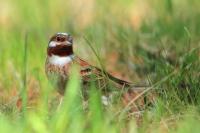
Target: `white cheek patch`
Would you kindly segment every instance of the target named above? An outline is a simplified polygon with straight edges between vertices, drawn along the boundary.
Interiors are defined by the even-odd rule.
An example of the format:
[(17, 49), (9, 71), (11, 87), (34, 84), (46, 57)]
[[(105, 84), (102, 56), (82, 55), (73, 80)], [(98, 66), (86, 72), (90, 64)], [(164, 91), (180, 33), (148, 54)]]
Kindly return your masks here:
[[(49, 47), (57, 47), (55, 46), (62, 44), (54, 41), (52, 41), (49, 43)], [(72, 44), (71, 42), (67, 41), (63, 42), (61, 42), (68, 45), (69, 46), (73, 45)]]
[(49, 44), (49, 47), (56, 47), (57, 43), (55, 41), (51, 41)]
[(53, 64), (54, 65), (62, 66), (71, 62), (72, 62), (72, 56), (68, 56), (62, 57), (54, 55), (53, 55), (49, 57), (49, 63)]

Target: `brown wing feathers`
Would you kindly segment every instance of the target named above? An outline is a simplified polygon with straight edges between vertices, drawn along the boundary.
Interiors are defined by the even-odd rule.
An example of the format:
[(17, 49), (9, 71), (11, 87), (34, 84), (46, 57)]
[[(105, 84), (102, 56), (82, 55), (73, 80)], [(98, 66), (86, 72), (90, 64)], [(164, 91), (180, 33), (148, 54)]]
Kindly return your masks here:
[(134, 88), (138, 89), (136, 88), (142, 88), (144, 89), (146, 87), (150, 87), (147, 85), (137, 85), (127, 81), (120, 79), (116, 77), (115, 77), (104, 70), (101, 69), (97, 67), (91, 65), (83, 60), (79, 58), (77, 59), (79, 60), (76, 59), (78, 63), (81, 67), (81, 75), (84, 76), (88, 76), (92, 74), (96, 74), (99, 78), (100, 75), (100, 77), (105, 76), (112, 81), (124, 87), (130, 87), (134, 89)]

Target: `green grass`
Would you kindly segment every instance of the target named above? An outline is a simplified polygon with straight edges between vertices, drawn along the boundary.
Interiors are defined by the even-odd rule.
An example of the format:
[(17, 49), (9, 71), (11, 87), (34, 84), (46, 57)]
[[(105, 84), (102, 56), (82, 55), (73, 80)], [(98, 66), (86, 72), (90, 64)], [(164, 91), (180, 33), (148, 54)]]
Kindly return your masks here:
[[(199, 131), (200, 113), (200, 49), (199, 40), (200, 34), (200, 2), (197, 0), (165, 0), (161, 1), (157, 0), (140, 2), (139, 0), (132, 1), (128, 0), (90, 0), (90, 2), (77, 0), (75, 1), (70, 0), (66, 1), (62, 0), (54, 1), (42, 0), (28, 1), (20, 0), (16, 1), (12, 0), (7, 1), (3, 0), (0, 5), (0, 69), (0, 132), (39, 132), (43, 133), (48, 132), (89, 132), (131, 132), (178, 132), (182, 133)], [(91, 87), (89, 106), (85, 111), (82, 106), (82, 100), (79, 95), (80, 85), (78, 81), (79, 77), (75, 69), (70, 81), (62, 105), (58, 107), (59, 101), (55, 95), (55, 91), (47, 80), (44, 71), (44, 66), (46, 55), (46, 49), (49, 38), (56, 32), (69, 32), (74, 38), (74, 43), (76, 53), (93, 64), (118, 73), (125, 74), (127, 78), (136, 83), (147, 81), (151, 83), (152, 87), (142, 95), (149, 95), (152, 91), (157, 96), (151, 106), (147, 106), (142, 112), (142, 122), (139, 126), (132, 114), (129, 113), (124, 106), (111, 107), (106, 110), (100, 103), (100, 95), (95, 87)], [(22, 110), (17, 110), (16, 103), (18, 96), (23, 96), (23, 105)], [(27, 95), (27, 91), (33, 95), (33, 102), (38, 103), (35, 105), (30, 103)], [(95, 49), (96, 53), (91, 49), (91, 46)], [(128, 114), (133, 117), (127, 117)]]

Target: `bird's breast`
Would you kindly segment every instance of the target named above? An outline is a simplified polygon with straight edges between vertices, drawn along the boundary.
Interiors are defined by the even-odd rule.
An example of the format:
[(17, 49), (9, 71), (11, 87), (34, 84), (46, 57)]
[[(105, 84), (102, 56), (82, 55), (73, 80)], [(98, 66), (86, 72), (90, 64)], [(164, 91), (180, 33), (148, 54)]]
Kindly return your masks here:
[(58, 67), (62, 67), (71, 63), (72, 61), (73, 56), (64, 56), (64, 57), (56, 55), (52, 55), (47, 58), (47, 59), (49, 63), (50, 64), (51, 64)]
[(63, 61), (63, 60), (58, 61), (57, 59), (57, 61), (51, 60), (48, 58), (47, 59), (45, 66), (46, 73), (48, 77), (51, 76), (55, 76), (53, 75), (60, 76), (61, 76), (65, 78), (65, 77), (67, 78), (69, 73), (70, 65), (71, 67), (71, 62), (68, 62), (68, 60)]

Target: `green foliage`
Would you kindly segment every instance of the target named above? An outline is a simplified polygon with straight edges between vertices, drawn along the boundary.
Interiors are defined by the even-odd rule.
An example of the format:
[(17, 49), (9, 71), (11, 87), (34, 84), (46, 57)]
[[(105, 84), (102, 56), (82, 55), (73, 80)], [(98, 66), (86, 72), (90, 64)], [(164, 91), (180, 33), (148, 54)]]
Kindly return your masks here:
[[(83, 1), (78, 0), (74, 1), (56, 0), (58, 1), (40, 0), (29, 1), (21, 0), (3, 0), (0, 5), (0, 81), (0, 132), (6, 133), (13, 132), (32, 132), (51, 133), (75, 132), (79, 133), (84, 132), (114, 132), (178, 132), (182, 133), (187, 132), (199, 132), (200, 98), (200, 49), (199, 51), (200, 21), (200, 4), (199, 0), (166, 0), (162, 1), (158, 0), (147, 1), (115, 0), (110, 1), (102, 0), (89, 0), (90, 2)], [(55, 97), (55, 90), (47, 80), (44, 71), (44, 65), (46, 54), (46, 48), (50, 36), (57, 32), (69, 32), (74, 36), (76, 53), (82, 57), (95, 62), (106, 69), (111, 66), (114, 71), (125, 73), (132, 81), (140, 82), (148, 79), (152, 86), (144, 95), (149, 95), (149, 92), (155, 92), (155, 99), (153, 103), (140, 112), (135, 112), (143, 115), (139, 121), (133, 117), (136, 114), (128, 112), (124, 106), (119, 105), (106, 107), (101, 104), (101, 93), (93, 86), (90, 87), (88, 103), (84, 103), (81, 94), (80, 76), (75, 68), (68, 84), (65, 95), (62, 100)], [(32, 90), (31, 94), (38, 97), (37, 105), (33, 106), (29, 105), (29, 91)], [(19, 95), (22, 96), (23, 105), (21, 111), (15, 106)], [(118, 55), (113, 57), (111, 53), (117, 53)], [(118, 63), (112, 63), (111, 57)], [(39, 94), (34, 93), (39, 90)]]

